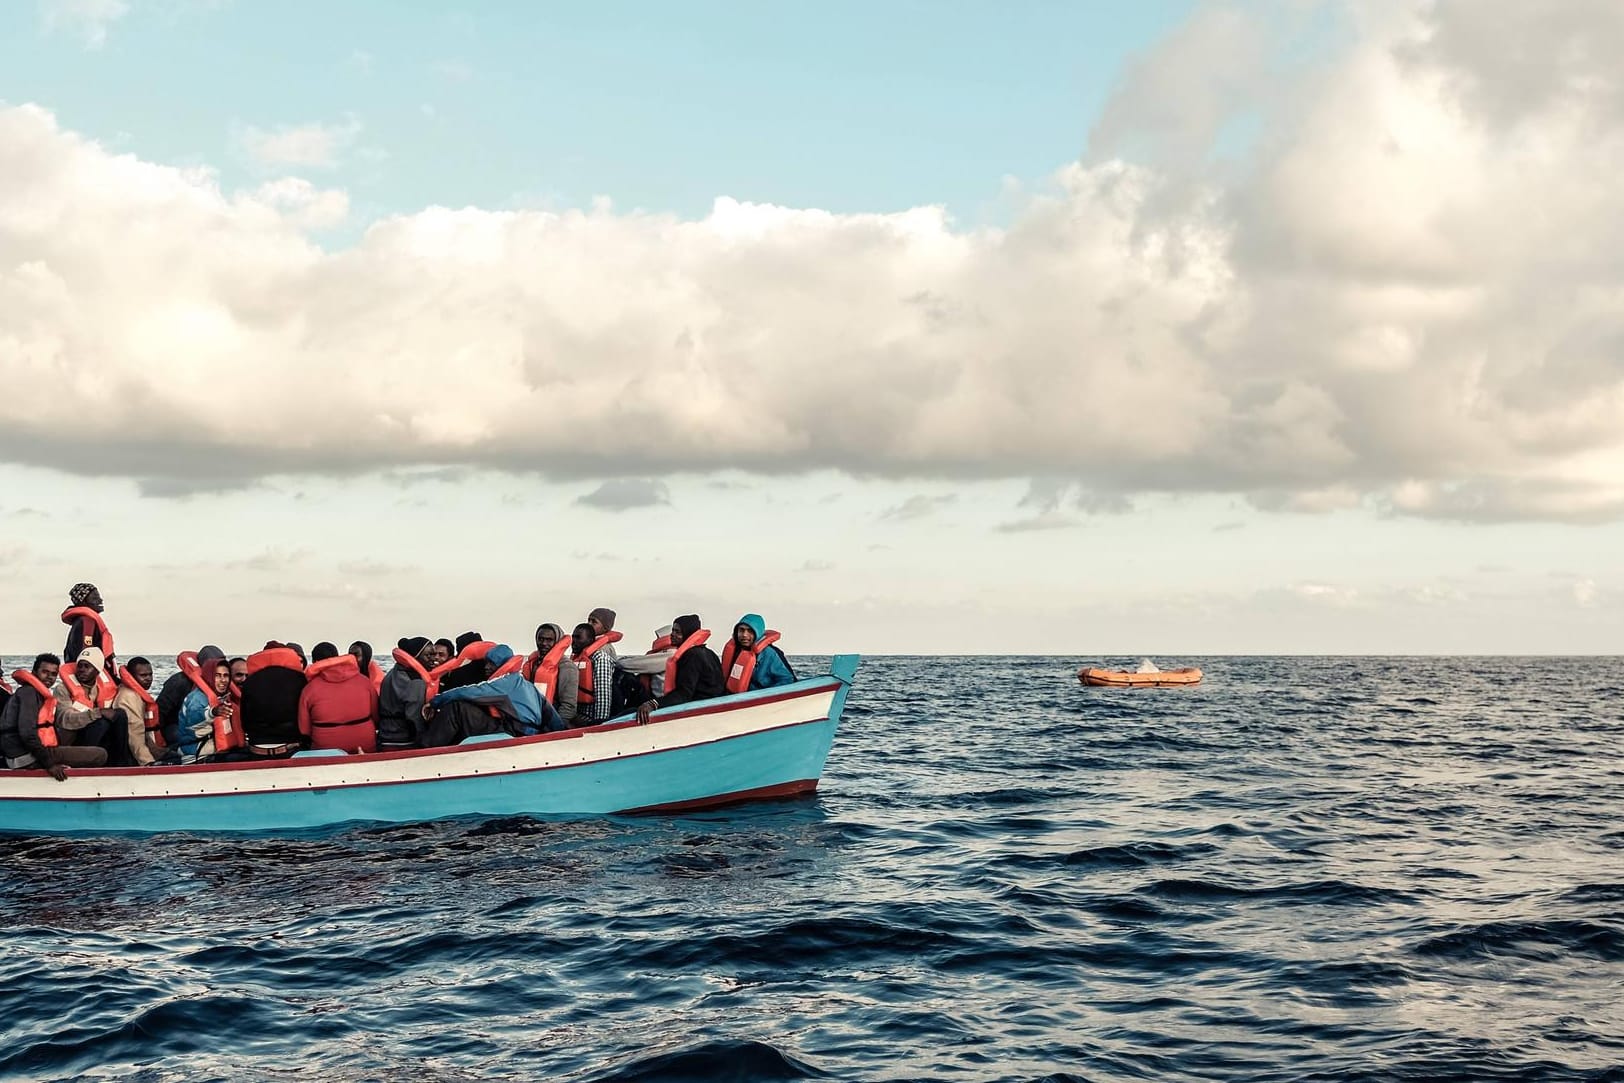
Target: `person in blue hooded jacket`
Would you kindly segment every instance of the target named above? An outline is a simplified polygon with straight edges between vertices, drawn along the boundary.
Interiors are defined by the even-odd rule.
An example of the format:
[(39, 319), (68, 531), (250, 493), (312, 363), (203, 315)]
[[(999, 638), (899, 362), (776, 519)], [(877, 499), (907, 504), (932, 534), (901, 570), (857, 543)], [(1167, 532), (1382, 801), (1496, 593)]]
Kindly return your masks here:
[[(749, 685), (750, 690), (762, 689), (793, 683), (798, 679), (784, 654), (774, 643), (759, 651)], [(754, 613), (749, 613), (740, 618), (734, 629), (732, 654), (740, 654), (751, 651), (766, 632), (766, 625), (763, 617)]]
[[(470, 736), (504, 732), (514, 736), (523, 736), (560, 731), (570, 728), (549, 702), (541, 697), (533, 683), (517, 671), (496, 678), (440, 692), (430, 702), (431, 713), (423, 734), (423, 746), (432, 747), (454, 744)], [(513, 651), (505, 644), (491, 649), (484, 660), (497, 670), (513, 658)], [(492, 718), (487, 708), (495, 708), (501, 719)]]

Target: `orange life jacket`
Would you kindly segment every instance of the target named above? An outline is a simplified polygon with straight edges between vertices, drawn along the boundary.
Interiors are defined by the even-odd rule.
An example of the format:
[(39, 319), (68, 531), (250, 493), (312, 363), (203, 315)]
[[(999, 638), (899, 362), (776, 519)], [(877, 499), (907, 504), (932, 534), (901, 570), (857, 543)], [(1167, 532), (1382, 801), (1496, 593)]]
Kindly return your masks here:
[(439, 667), (433, 672), (426, 670), (419, 660), (402, 649), (397, 648), (392, 651), (392, 655), (397, 667), (405, 667), (426, 683), (425, 703), (431, 700), (438, 692), (439, 681), (440, 677), (438, 673)]
[(708, 641), (710, 634), (709, 630), (700, 629), (684, 639), (682, 643), (674, 652), (667, 662), (664, 677), (664, 691), (669, 693), (675, 686), (678, 663), (682, 656), (695, 647), (702, 645)]
[(119, 666), (120, 683), (123, 687), (134, 692), (143, 703), (143, 721), (147, 738), (154, 748), (161, 749), (167, 746), (162, 735), (162, 728), (155, 699), (134, 677), (127, 666)]
[(248, 677), (268, 668), (283, 668), (303, 673), (305, 669), (305, 663), (301, 661), (298, 653), (289, 647), (274, 647), (263, 649), (248, 656), (246, 660)]
[(569, 639), (560, 639), (543, 657), (539, 651), (532, 652), (525, 662), (524, 674), (536, 687), (542, 698), (557, 707), (557, 675), (564, 653), (570, 646)]
[(36, 717), (36, 726), (40, 743), (47, 748), (57, 747), (59, 743), (55, 725), (55, 713), (57, 702), (51, 690), (40, 681), (30, 670), (20, 669), (11, 674), (15, 680), (30, 687), (40, 695), (42, 702)]
[(662, 652), (671, 648), (671, 636), (669, 632), (654, 639), (649, 650), (646, 653), (650, 654)]
[(780, 632), (766, 629), (750, 650), (739, 655), (736, 639), (730, 639), (724, 649), (721, 661), (728, 693), (737, 693), (749, 690), (758, 658), (762, 652), (780, 639)]
[(117, 685), (102, 671), (97, 669), (94, 695), (85, 689), (76, 676), (76, 663), (71, 666), (67, 664), (62, 665), (59, 675), (59, 680), (76, 705), (86, 710), (99, 709), (109, 707), (117, 693)]
[(384, 678), (384, 673), (374, 659), (369, 659), (366, 675), (373, 685), (375, 691), (381, 691)]
[[(102, 653), (109, 662), (114, 658), (115, 652), (113, 638), (102, 615), (95, 610), (85, 606), (69, 606), (61, 615), (62, 622), (70, 626), (80, 617), (100, 633)], [(86, 627), (82, 639), (82, 647), (97, 646), (91, 628)]]
[[(212, 738), (214, 755), (246, 747), (246, 740), (241, 727), (235, 724), (234, 707), (224, 712), (217, 711), (221, 701), (218, 693), (203, 679), (200, 667), (193, 652), (185, 652), (176, 658), (193, 685), (204, 693), (210, 712), (213, 730)], [(277, 650), (262, 651), (248, 659), (250, 674), (256, 670), (255, 660), (262, 655), (276, 654)], [(297, 654), (289, 649), (283, 648), (292, 659), (297, 663)], [(217, 663), (223, 667), (227, 662), (222, 659)], [(265, 668), (263, 661), (257, 668)]]
[(488, 679), (493, 680), (500, 677), (521, 671), (524, 665), (525, 659), (515, 654), (506, 662), (496, 668)]
[(312, 663), (304, 669), (307, 680), (315, 680), (324, 670), (341, 667), (347, 659), (351, 663), (355, 662), (354, 656), (347, 654), (342, 654)]
[(585, 652), (571, 657), (580, 674), (578, 685), (578, 704), (584, 707), (593, 705), (595, 698), (595, 690), (592, 676), (591, 661), (594, 655), (607, 645), (618, 642), (623, 638), (621, 633), (612, 631), (595, 639)]

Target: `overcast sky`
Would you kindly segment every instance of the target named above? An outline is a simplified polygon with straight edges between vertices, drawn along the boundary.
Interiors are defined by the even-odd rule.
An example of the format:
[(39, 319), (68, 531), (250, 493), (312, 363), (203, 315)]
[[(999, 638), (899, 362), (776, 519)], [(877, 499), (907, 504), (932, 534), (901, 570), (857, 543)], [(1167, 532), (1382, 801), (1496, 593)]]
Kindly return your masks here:
[(49, 0), (0, 8), (0, 559), (0, 649), (56, 648), (67, 586), (85, 578), (101, 585), (122, 653), (264, 642), (480, 632), (520, 643), (542, 619), (571, 625), (597, 604), (616, 608), (631, 639), (691, 609), (720, 631), (755, 609), (799, 652), (1038, 652), (1080, 657), (1230, 653), (1624, 653), (1624, 5), (1611, 1), (1196, 5), (751, 4), (411, 7), (181, 0)]

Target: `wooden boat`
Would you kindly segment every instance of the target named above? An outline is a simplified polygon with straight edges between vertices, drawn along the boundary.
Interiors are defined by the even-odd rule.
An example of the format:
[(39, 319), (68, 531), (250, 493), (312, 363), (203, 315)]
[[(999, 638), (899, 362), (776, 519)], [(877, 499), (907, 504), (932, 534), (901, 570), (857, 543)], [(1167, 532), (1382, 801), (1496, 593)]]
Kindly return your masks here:
[(860, 658), (854, 654), (835, 657), (830, 673), (786, 685), (656, 711), (646, 726), (628, 718), (590, 729), (518, 738), (480, 737), (446, 748), (349, 755), (339, 752), (302, 752), (289, 759), (170, 767), (71, 769), (60, 783), (41, 770), (0, 770), (0, 831), (30, 834), (80, 834), (273, 831), (312, 828), (351, 822), (411, 822), (480, 815), (594, 816), (614, 813), (698, 809), (748, 800), (805, 794), (816, 790)]
[(1202, 671), (1197, 667), (1188, 667), (1171, 670), (1147, 672), (1121, 671), (1090, 667), (1084, 667), (1077, 672), (1080, 683), (1089, 686), (1131, 688), (1188, 686), (1199, 684), (1202, 679)]

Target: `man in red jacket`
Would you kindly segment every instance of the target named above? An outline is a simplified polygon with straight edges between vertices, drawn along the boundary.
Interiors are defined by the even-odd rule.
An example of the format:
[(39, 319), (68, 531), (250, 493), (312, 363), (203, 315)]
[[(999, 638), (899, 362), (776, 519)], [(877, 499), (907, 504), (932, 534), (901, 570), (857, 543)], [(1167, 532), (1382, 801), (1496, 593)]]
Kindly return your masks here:
[(347, 752), (368, 753), (377, 751), (378, 694), (370, 679), (361, 673), (354, 655), (340, 653), (334, 644), (322, 641), (312, 650), (312, 663), (306, 672), (309, 681), (300, 697), (298, 708), (298, 727), (313, 749), (339, 749)]

